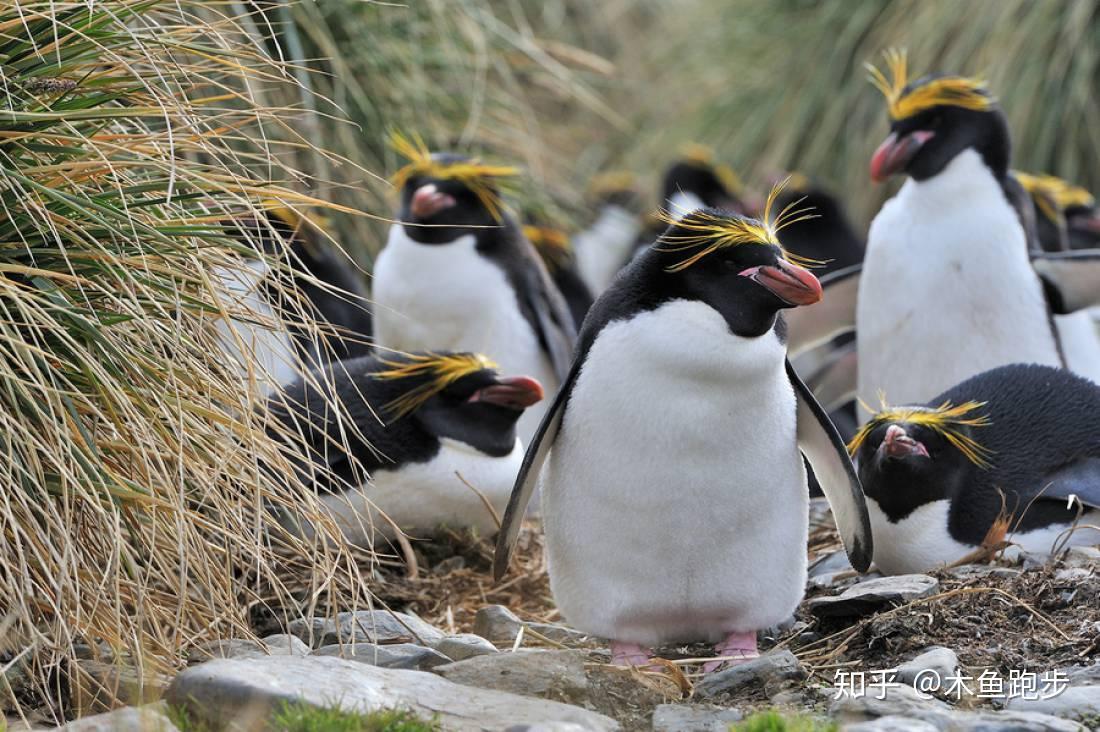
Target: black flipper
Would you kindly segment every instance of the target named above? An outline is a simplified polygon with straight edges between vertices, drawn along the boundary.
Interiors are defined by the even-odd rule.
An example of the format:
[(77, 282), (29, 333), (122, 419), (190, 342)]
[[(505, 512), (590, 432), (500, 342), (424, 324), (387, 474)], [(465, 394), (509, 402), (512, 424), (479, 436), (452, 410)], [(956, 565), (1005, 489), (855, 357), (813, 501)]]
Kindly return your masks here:
[(1051, 310), (1055, 314), (1068, 314), (1100, 303), (1100, 249), (1086, 249), (1067, 252), (1032, 253), (1032, 266), (1043, 281), (1044, 287)]
[(819, 484), (828, 501), (850, 562), (855, 569), (862, 572), (869, 568), (873, 555), (873, 543), (870, 523), (863, 491), (844, 444), (828, 416), (787, 360), (786, 369), (797, 398), (797, 433), (799, 447), (813, 468)]
[(503, 517), (495, 548), (493, 567), (494, 579), (498, 581), (506, 573), (528, 504), (536, 489), (542, 468), (556, 437), (561, 424), (564, 408), (579, 370), (581, 359), (577, 358), (561, 386), (551, 406), (544, 415), (539, 427), (528, 446)]
[(805, 351), (826, 343), (838, 335), (855, 329), (856, 307), (862, 264), (857, 264), (823, 276), (820, 280), (824, 293), (821, 301), (816, 304), (792, 309), (784, 313), (788, 328), (788, 352), (792, 358)]
[(1087, 507), (1100, 509), (1100, 458), (1091, 457), (1076, 461), (1047, 476), (1041, 495), (1041, 499), (1057, 499), (1067, 504), (1072, 497)]

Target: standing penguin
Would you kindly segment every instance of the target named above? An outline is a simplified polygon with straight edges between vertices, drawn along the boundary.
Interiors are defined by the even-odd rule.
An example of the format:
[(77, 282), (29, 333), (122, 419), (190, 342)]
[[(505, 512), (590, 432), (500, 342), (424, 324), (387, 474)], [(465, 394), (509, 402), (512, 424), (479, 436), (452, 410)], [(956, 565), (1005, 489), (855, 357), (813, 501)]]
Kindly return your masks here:
[(813, 215), (785, 227), (780, 236), (782, 246), (797, 255), (820, 263), (820, 273), (827, 274), (862, 262), (865, 243), (856, 230), (837, 196), (820, 184), (799, 173), (792, 173), (776, 203), (780, 209), (790, 206), (812, 210)]
[[(383, 348), (407, 351), (430, 349), (460, 350), (491, 353), (505, 372), (530, 374), (553, 394), (569, 369), (575, 332), (570, 311), (531, 244), (524, 238), (516, 221), (504, 210), (497, 185), (518, 172), (513, 168), (491, 166), (456, 155), (430, 153), (422, 143), (395, 136), (395, 148), (411, 161), (393, 177), (401, 196), (398, 222), (390, 227), (388, 239), (375, 264), (373, 286), (376, 343)], [(541, 405), (525, 412), (518, 430), (526, 443), (534, 433), (544, 410)]]
[(552, 593), (567, 622), (583, 631), (611, 639), (614, 663), (646, 665), (649, 647), (672, 642), (711, 641), (720, 657), (706, 669), (756, 656), (756, 631), (789, 617), (803, 596), (806, 581), (807, 479), (801, 449), (812, 465), (830, 502), (853, 566), (865, 569), (872, 551), (866, 508), (856, 475), (834, 427), (786, 361), (781, 310), (815, 302), (821, 296), (817, 280), (778, 245), (776, 231), (792, 214), (760, 222), (705, 208), (675, 219), (656, 243), (633, 260), (594, 305), (584, 325), (572, 369), (527, 452), (498, 539), (494, 568), (498, 580), (506, 570), (525, 507), (542, 473), (542, 509)]
[[(920, 402), (969, 376), (1003, 364), (1022, 361), (1063, 367), (1064, 362), (1045, 296), (1065, 284), (1066, 260), (1060, 260), (1041, 281), (1029, 256), (1024, 230), (1010, 202), (1008, 167), (1011, 152), (1007, 120), (981, 81), (955, 76), (928, 76), (907, 83), (905, 55), (895, 51), (887, 54), (892, 80), (872, 67), (872, 79), (887, 99), (892, 131), (871, 159), (871, 177), (878, 182), (900, 173), (909, 177), (896, 196), (887, 202), (872, 222), (859, 285), (856, 318), (859, 360), (858, 393), (866, 403), (883, 391), (895, 404)], [(1100, 295), (1100, 267), (1094, 257), (1084, 278), (1071, 283), (1076, 297), (1086, 300)]]
[(702, 145), (694, 144), (686, 147), (679, 158), (666, 171), (663, 177), (660, 201), (673, 215), (680, 216), (698, 208), (715, 208), (734, 213), (747, 214), (752, 206), (746, 199), (745, 189), (740, 179), (729, 166), (715, 162), (713, 151)]
[(515, 427), (523, 412), (543, 398), (539, 382), (527, 377), (502, 377), (488, 358), (474, 353), (431, 352), (405, 355), (367, 356), (334, 363), (323, 374), (293, 382), (268, 400), (276, 424), (270, 434), (286, 444), (301, 481), (319, 493), (339, 529), (351, 543), (370, 547), (378, 538), (393, 538), (398, 530), (421, 536), (443, 525), (468, 528), (489, 536), (497, 529), (494, 513), (503, 510), (524, 452)]
[(1050, 553), (1053, 546), (1100, 543), (1100, 433), (1096, 428), (1096, 415), (1100, 413), (1100, 387), (1064, 370), (1036, 365), (1010, 364), (970, 378), (922, 405), (883, 409), (864, 425), (850, 444), (867, 497), (874, 537), (874, 561), (887, 574), (918, 573), (958, 561), (983, 545), (990, 547), (1006, 538), (1032, 553)]
[(579, 231), (573, 238), (578, 270), (593, 295), (597, 295), (604, 290), (633, 253), (642, 225), (639, 215), (641, 208), (640, 195), (637, 191), (633, 175), (627, 172), (608, 172), (595, 177), (589, 187), (597, 217), (589, 226)]
[(572, 315), (575, 328), (579, 328), (593, 301), (593, 295), (578, 271), (577, 260), (571, 241), (565, 231), (548, 225), (528, 225), (523, 227), (523, 233), (537, 251), (566, 302)]

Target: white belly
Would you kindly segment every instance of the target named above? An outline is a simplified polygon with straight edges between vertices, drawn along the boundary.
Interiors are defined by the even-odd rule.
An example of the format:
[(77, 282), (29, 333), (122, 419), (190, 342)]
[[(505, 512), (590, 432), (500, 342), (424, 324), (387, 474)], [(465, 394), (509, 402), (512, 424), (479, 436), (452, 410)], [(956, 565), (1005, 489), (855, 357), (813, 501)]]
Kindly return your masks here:
[(423, 245), (409, 238), (401, 225), (395, 225), (375, 264), (372, 296), (375, 303), (375, 337), (381, 351), (453, 350), (480, 352), (498, 363), (503, 374), (532, 376), (543, 385), (548, 399), (528, 409), (518, 423), (517, 432), (525, 444), (529, 442), (559, 385), (557, 378), (530, 325), (520, 312), (515, 292), (501, 269), (475, 251), (475, 236), (467, 235), (445, 245)]
[(1088, 311), (1082, 311), (1055, 317), (1055, 323), (1068, 368), (1075, 373), (1091, 380), (1100, 385), (1100, 340), (1092, 313)]
[(261, 292), (261, 285), (270, 268), (261, 260), (251, 260), (239, 268), (220, 267), (215, 269), (214, 278), (221, 286), (220, 298), (227, 311), (240, 316), (229, 320), (219, 319), (216, 324), (219, 343), (242, 379), (250, 385), (258, 396), (265, 397), (275, 389), (296, 379), (300, 372), (300, 365), (290, 335), (285, 326)]
[[(958, 542), (950, 534), (947, 529), (950, 503), (947, 499), (933, 501), (918, 508), (896, 523), (890, 522), (875, 500), (868, 496), (867, 503), (874, 539), (874, 562), (879, 570), (888, 575), (921, 573), (952, 564), (974, 551), (978, 546)], [(1063, 540), (1066, 546), (1091, 545), (1100, 542), (1100, 531), (1086, 526), (1100, 526), (1100, 511), (1084, 513), (1080, 522), (1081, 528), (1071, 535), (1064, 533), (1066, 526), (1059, 525), (1017, 533), (1011, 533), (1005, 538), (1017, 546), (1013, 551), (1005, 550), (1009, 557), (1020, 549), (1030, 553), (1042, 555), (1049, 554)]]
[(472, 529), (482, 536), (490, 536), (496, 533), (496, 521), (482, 499), (455, 474), (460, 475), (487, 499), (499, 518), (503, 513), (524, 453), (519, 439), (510, 455), (500, 458), (490, 457), (463, 443), (445, 439), (439, 453), (431, 461), (406, 465), (394, 470), (376, 470), (369, 484), (347, 494), (322, 496), (321, 501), (348, 541), (360, 546), (370, 546), (380, 538), (395, 537), (394, 523), (411, 536), (424, 536), (443, 526), (459, 529)]
[(576, 254), (578, 270), (594, 296), (602, 293), (626, 261), (635, 245), (641, 227), (637, 216), (619, 205), (606, 205), (591, 227), (576, 234), (572, 240)]
[(872, 224), (860, 284), (857, 313), (859, 364), (859, 397), (876, 408), (880, 391), (891, 404), (921, 403), (974, 374), (1009, 363), (1024, 362), (1061, 366), (1040, 282), (1030, 265), (1022, 228), (994, 178), (974, 151), (961, 153), (941, 174), (923, 184), (908, 180), (896, 197), (887, 202)]
[(594, 635), (652, 645), (681, 640), (715, 641), (729, 632), (757, 630), (788, 618), (802, 597), (805, 586), (808, 495), (803, 464), (796, 443), (795, 396), (783, 369), (783, 348), (773, 334), (750, 340), (731, 335), (719, 314), (703, 304), (678, 301), (603, 329), (591, 349), (574, 386), (562, 425), (543, 474), (542, 503), (552, 592), (567, 622)]

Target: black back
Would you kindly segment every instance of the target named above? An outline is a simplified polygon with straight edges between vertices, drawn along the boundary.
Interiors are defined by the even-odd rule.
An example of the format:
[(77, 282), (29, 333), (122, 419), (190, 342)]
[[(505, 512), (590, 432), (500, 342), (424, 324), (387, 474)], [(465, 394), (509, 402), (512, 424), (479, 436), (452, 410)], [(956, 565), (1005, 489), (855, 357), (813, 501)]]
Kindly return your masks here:
[(819, 268), (815, 268), (815, 274), (820, 276), (862, 262), (865, 245), (863, 238), (857, 233), (839, 200), (825, 188), (813, 182), (805, 187), (784, 189), (777, 199), (775, 205), (776, 212), (793, 205), (792, 210), (808, 209), (813, 218), (793, 222), (777, 233), (784, 247), (795, 254), (825, 263)]
[[(885, 462), (876, 470), (873, 455), (883, 440), (886, 425), (873, 430), (857, 454), (860, 477), (867, 495), (877, 501), (890, 519), (897, 521), (928, 501), (947, 498), (952, 500), (948, 529), (958, 540), (978, 545), (1002, 509), (1000, 490), (1004, 492), (1007, 510), (1015, 516), (1011, 527), (1024, 531), (1074, 519), (1077, 510), (1066, 510), (1066, 497), (1054, 486), (1042, 491), (1060, 472), (1080, 462), (1100, 458), (1100, 432), (1097, 428), (1097, 416), (1100, 412), (1100, 387), (1065, 370), (1037, 365), (1013, 364), (978, 374), (929, 401), (925, 406), (937, 406), (948, 400), (955, 406), (972, 400), (988, 403), (974, 412), (989, 417), (990, 426), (961, 428), (989, 452), (990, 468), (981, 469), (943, 439), (926, 428), (901, 424), (912, 437), (923, 442), (932, 459), (912, 458)], [(1094, 488), (1095, 500), (1100, 500), (1100, 488)]]
[[(391, 355), (385, 357), (369, 356), (333, 363), (324, 373), (314, 372), (309, 380), (299, 379), (269, 398), (268, 408), (277, 422), (268, 433), (288, 445), (292, 462), (298, 467), (301, 480), (320, 492), (338, 493), (363, 483), (367, 474), (382, 469), (395, 470), (406, 464), (427, 462), (439, 453), (443, 437), (460, 441), (494, 458), (509, 455), (514, 448), (516, 437), (515, 425), (524, 410), (507, 408), (483, 402), (466, 402), (475, 391), (496, 382), (497, 373), (489, 368), (465, 376), (409, 414), (399, 416), (387, 411), (386, 405), (424, 383), (427, 377), (417, 376), (391, 380), (378, 379), (375, 374), (393, 367), (382, 360), (400, 364), (407, 362), (407, 356)], [(311, 464), (329, 471), (313, 472)], [(351, 422), (340, 422), (341, 413)]]

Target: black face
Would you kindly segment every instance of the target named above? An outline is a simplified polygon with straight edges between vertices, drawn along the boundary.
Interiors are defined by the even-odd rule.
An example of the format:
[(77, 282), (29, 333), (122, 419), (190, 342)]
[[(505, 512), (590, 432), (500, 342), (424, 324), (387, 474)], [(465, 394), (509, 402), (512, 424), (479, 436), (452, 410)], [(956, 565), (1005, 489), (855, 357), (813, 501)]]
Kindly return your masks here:
[[(963, 487), (973, 466), (964, 455), (939, 433), (927, 427), (903, 422), (893, 422), (875, 426), (855, 455), (859, 476), (867, 496), (874, 499), (891, 520), (899, 520), (923, 504), (953, 496)], [(957, 427), (959, 433), (969, 435), (968, 427)]]
[(516, 423), (526, 408), (540, 401), (544, 395), (538, 382), (526, 377), (501, 378), (494, 370), (485, 369), (461, 378), (427, 401), (412, 416), (424, 429), (435, 436), (458, 440), (490, 456), (503, 457), (514, 449), (516, 438)]
[[(722, 315), (733, 333), (743, 337), (758, 337), (770, 331), (775, 324), (778, 312), (783, 309), (817, 302), (821, 296), (821, 288), (816, 278), (807, 271), (786, 261), (779, 247), (770, 245), (743, 244), (715, 250), (681, 271), (671, 272), (666, 271), (692, 254), (691, 250), (669, 251), (678, 236), (689, 237), (698, 233), (673, 225), (665, 232), (666, 244), (659, 240), (644, 253), (642, 265), (649, 270), (650, 281), (647, 287), (662, 301), (678, 298), (701, 301), (709, 305)], [(731, 215), (709, 209), (710, 214), (726, 217)]]
[(1075, 206), (1064, 209), (1070, 249), (1096, 248), (1100, 246), (1100, 208), (1080, 206)]
[(955, 157), (968, 148), (976, 150), (997, 178), (1002, 180), (1007, 174), (1010, 160), (1011, 144), (1006, 118), (998, 107), (980, 111), (951, 106), (937, 106), (906, 119), (894, 121), (891, 125), (891, 135), (878, 149), (872, 159), (871, 172), (873, 180), (881, 181), (895, 174), (904, 173), (918, 181), (926, 180), (940, 173)]
[[(486, 208), (478, 196), (460, 181), (415, 175), (407, 180), (402, 191), (398, 219), (407, 223), (404, 230), (413, 240), (426, 244), (439, 244), (448, 243), (465, 234), (480, 231), (469, 227), (493, 227), (501, 225)], [(467, 160), (462, 156), (441, 153), (433, 155), (433, 160), (441, 162), (459, 162)]]
[[(691, 193), (699, 197), (706, 207), (721, 209), (726, 211), (743, 212), (740, 202), (735, 194), (727, 189), (718, 177), (712, 167), (704, 164), (690, 161), (676, 162), (666, 173), (663, 182), (661, 200), (667, 202), (678, 192)], [(671, 212), (676, 215), (684, 212)]]

